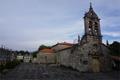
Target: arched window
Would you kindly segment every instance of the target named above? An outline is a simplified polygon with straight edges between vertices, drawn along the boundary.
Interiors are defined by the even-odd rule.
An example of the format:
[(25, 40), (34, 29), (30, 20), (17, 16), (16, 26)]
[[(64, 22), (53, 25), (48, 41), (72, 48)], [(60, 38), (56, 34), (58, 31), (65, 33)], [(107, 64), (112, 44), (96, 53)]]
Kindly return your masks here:
[(93, 34), (91, 33), (92, 27), (92, 21), (89, 21), (89, 27), (88, 31), (89, 29), (89, 34)]
[(97, 36), (98, 32), (98, 23), (96, 21), (94, 24), (95, 28), (94, 26), (94, 31)]
[(98, 28), (98, 23), (96, 21), (94, 24), (95, 28)]
[(92, 28), (92, 21), (89, 21), (89, 28)]
[(95, 23), (96, 27), (98, 24), (96, 21)]

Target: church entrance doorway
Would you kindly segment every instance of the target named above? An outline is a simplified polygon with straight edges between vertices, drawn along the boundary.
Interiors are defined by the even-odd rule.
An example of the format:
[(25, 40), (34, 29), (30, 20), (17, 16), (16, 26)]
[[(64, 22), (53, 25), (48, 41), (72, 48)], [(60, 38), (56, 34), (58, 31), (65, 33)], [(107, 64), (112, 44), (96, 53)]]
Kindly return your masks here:
[(94, 59), (93, 57), (91, 66), (92, 68), (92, 72), (100, 72), (100, 63), (99, 59), (95, 58)]

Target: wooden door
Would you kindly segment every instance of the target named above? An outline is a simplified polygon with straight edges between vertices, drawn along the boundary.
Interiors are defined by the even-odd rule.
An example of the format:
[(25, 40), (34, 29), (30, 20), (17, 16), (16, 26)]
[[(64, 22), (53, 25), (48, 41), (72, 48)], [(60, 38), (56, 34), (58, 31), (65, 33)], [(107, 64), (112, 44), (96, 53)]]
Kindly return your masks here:
[(92, 65), (92, 71), (95, 72), (100, 72), (100, 64), (99, 59), (94, 59), (93, 57), (92, 62), (91, 67)]

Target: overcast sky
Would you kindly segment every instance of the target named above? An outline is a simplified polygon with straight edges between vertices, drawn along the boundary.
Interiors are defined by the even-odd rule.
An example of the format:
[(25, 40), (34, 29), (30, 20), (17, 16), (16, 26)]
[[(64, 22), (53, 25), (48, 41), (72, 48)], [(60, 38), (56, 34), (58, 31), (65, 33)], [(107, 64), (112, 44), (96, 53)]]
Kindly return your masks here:
[[(41, 44), (50, 45), (56, 44), (58, 42), (72, 42), (72, 43), (76, 42), (77, 36), (79, 33), (81, 37), (84, 33), (84, 26), (83, 17), (85, 12), (88, 11), (89, 7), (90, 0), (0, 0), (0, 45), (4, 45), (9, 48), (11, 49), (18, 50), (27, 50), (32, 51), (37, 50), (37, 49)], [(103, 42), (107, 41), (108, 39), (110, 43), (114, 41), (120, 41), (120, 0), (91, 0), (94, 9), (97, 14), (101, 19), (101, 29), (103, 37)]]

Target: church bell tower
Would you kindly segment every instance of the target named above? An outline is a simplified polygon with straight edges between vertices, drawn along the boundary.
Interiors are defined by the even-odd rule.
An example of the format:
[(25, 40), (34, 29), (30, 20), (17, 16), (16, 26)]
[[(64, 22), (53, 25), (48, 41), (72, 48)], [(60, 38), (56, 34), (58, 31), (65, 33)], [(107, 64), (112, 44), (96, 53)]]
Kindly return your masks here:
[(84, 18), (84, 22), (85, 32), (84, 37), (85, 41), (83, 42), (89, 42), (87, 41), (93, 40), (94, 41), (95, 40), (99, 42), (100, 43), (102, 43), (102, 37), (100, 27), (100, 20), (96, 13), (94, 11), (92, 7), (92, 5), (90, 2), (90, 7), (88, 12), (85, 13)]

